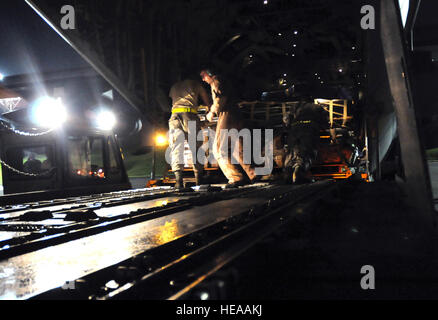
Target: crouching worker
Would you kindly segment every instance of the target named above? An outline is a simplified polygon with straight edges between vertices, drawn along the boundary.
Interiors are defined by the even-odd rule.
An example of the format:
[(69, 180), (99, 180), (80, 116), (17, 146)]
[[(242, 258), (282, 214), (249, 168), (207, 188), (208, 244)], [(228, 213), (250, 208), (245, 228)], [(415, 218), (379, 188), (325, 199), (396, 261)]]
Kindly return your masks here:
[(320, 140), (320, 130), (324, 121), (324, 116), (322, 108), (314, 104), (310, 103), (302, 102), (292, 110), (289, 116), (284, 120), (288, 130), (288, 135), (287, 142), (288, 148), (285, 160), (285, 172), (287, 180), (296, 183), (303, 183), (311, 181), (309, 173), (312, 163), (316, 160), (318, 147)]
[(197, 162), (197, 151), (202, 146), (202, 142), (197, 141), (197, 136), (201, 128), (200, 120), (197, 114), (198, 104), (199, 97), (206, 106), (210, 105), (207, 93), (201, 84), (194, 80), (186, 79), (173, 85), (170, 91), (169, 95), (172, 100), (172, 114), (169, 120), (169, 143), (171, 159), (171, 166), (176, 178), (175, 188), (180, 189), (184, 188), (183, 181), (184, 159), (184, 148), (185, 142), (187, 139), (192, 156), (194, 173), (196, 182), (196, 185), (202, 185), (203, 171), (204, 164)]

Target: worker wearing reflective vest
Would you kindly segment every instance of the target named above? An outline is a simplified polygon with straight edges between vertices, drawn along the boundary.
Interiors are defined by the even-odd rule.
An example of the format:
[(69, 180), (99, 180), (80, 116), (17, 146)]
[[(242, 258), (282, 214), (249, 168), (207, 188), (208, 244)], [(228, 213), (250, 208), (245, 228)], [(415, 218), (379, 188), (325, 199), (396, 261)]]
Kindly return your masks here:
[[(229, 83), (226, 84), (219, 76), (212, 73), (212, 71), (206, 69), (201, 71), (200, 75), (203, 81), (210, 84), (213, 103), (207, 116), (207, 120), (211, 122), (214, 116), (218, 117), (216, 129), (215, 139), (213, 147), (213, 154), (220, 168), (228, 181), (226, 188), (234, 188), (243, 185), (247, 183), (256, 181), (256, 176), (254, 167), (250, 164), (244, 163), (243, 148), (240, 138), (234, 140), (237, 145), (231, 146), (230, 144), (231, 140), (229, 136), (220, 134), (222, 129), (235, 129), (239, 131), (245, 127), (236, 102), (232, 100), (233, 98), (231, 84)], [(223, 146), (227, 146), (235, 151), (232, 156), (229, 151)], [(239, 169), (239, 166), (244, 170), (248, 177), (247, 179)], [(235, 164), (231, 161), (233, 156), (236, 161), (239, 165)]]
[(200, 119), (197, 114), (199, 97), (206, 106), (210, 105), (207, 92), (199, 82), (194, 80), (186, 79), (173, 85), (169, 93), (169, 95), (172, 100), (172, 114), (169, 120), (169, 144), (171, 155), (171, 166), (176, 178), (175, 189), (183, 188), (183, 177), (182, 173), (184, 168), (184, 145), (189, 136), (196, 138), (188, 143), (191, 151), (193, 163), (196, 185), (202, 184), (203, 168), (204, 164), (197, 162), (197, 150), (202, 146), (202, 142), (197, 141), (196, 136), (201, 129)]

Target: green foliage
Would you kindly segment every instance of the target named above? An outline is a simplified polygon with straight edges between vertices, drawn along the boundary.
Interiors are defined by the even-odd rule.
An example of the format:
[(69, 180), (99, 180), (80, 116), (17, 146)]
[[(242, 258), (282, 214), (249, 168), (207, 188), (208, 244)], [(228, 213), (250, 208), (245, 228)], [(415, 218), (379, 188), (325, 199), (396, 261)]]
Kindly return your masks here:
[[(127, 173), (130, 178), (135, 178), (150, 177), (152, 168), (152, 152), (146, 154), (138, 155), (132, 155), (132, 153), (124, 151), (125, 158), (124, 162)], [(162, 177), (167, 170), (167, 164), (165, 160), (165, 149), (159, 149), (156, 153), (155, 171), (156, 177)]]
[(438, 160), (438, 148), (433, 148), (435, 149), (426, 150), (426, 155), (428, 160)]

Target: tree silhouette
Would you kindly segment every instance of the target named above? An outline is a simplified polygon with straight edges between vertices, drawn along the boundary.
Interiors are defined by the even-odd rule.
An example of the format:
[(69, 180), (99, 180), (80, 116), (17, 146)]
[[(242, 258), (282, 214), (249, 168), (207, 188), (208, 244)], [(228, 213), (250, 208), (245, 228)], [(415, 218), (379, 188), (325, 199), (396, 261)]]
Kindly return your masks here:
[[(112, 73), (119, 81), (120, 87), (124, 86), (134, 102), (144, 115), (153, 122), (161, 118), (163, 113), (169, 110), (167, 95), (169, 87), (182, 76), (183, 71), (188, 69), (197, 72), (204, 65), (213, 65), (223, 73), (228, 74), (245, 90), (256, 95), (255, 91), (272, 86), (276, 76), (285, 66), (291, 68), (291, 62), (286, 62), (288, 49), (275, 38), (279, 30), (287, 30), (297, 26), (313, 41), (307, 50), (316, 53), (315, 60), (321, 45), (328, 43), (333, 50), (331, 55), (336, 58), (341, 57), (346, 47), (351, 45), (352, 38), (347, 19), (341, 19), (337, 16), (331, 16), (337, 9), (352, 1), (340, 0), (336, 2), (338, 7), (321, 0), (295, 1), (280, 0), (264, 5), (262, 1), (238, 0), (159, 0), (131, 0), (125, 1), (93, 0), (70, 0), (76, 12), (77, 29), (64, 31), (79, 47), (83, 48), (105, 66), (108, 73)], [(63, 4), (60, 0), (33, 0), (54, 22), (59, 21), (61, 17), (59, 10)], [(300, 68), (299, 64), (293, 66), (297, 74)], [(310, 67), (317, 63), (309, 61)], [(328, 15), (325, 19), (315, 18)]]

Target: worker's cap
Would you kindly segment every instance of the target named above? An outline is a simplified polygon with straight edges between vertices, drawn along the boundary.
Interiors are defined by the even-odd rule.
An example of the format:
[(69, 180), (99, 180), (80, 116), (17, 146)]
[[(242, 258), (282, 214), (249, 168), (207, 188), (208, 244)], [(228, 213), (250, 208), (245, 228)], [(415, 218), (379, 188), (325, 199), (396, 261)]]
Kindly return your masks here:
[(205, 73), (211, 77), (215, 76), (214, 75), (213, 71), (212, 70), (207, 68), (208, 69), (202, 69), (200, 73), (202, 75), (204, 73)]

